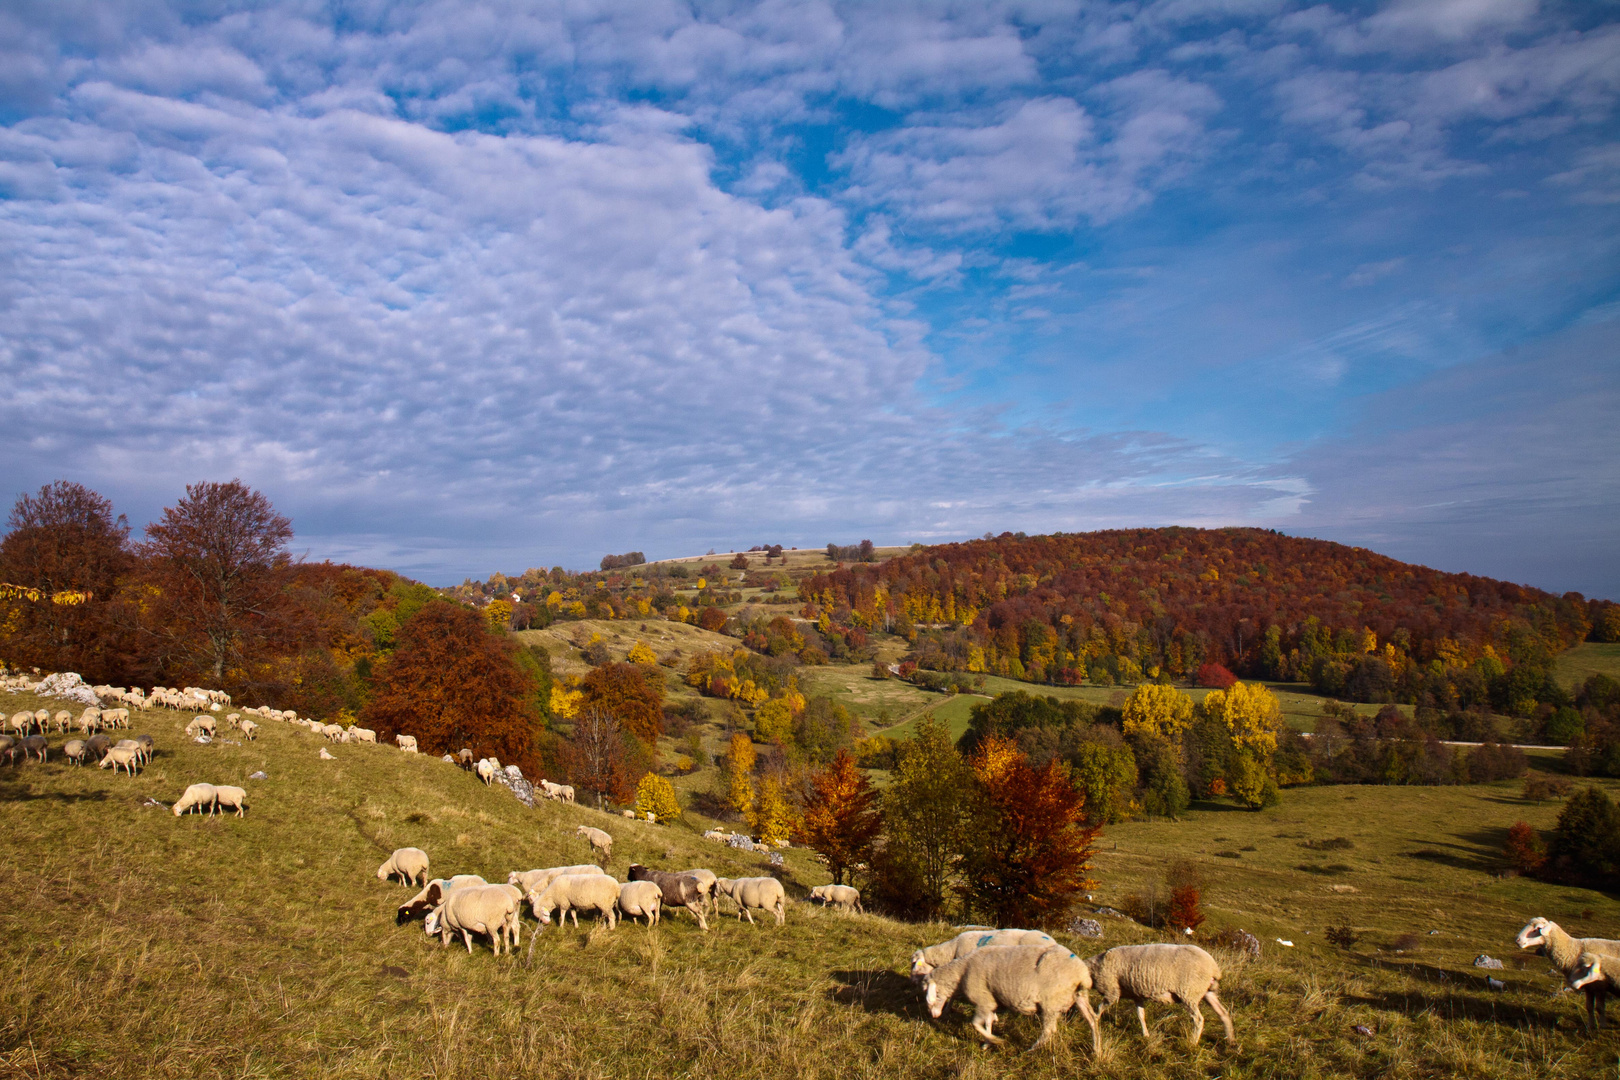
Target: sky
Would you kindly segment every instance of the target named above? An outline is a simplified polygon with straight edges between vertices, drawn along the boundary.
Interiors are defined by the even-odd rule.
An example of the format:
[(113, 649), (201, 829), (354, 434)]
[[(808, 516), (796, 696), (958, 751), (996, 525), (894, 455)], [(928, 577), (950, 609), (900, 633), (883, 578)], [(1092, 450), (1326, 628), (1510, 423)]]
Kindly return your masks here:
[(591, 567), (609, 551), (663, 557), (768, 544), (942, 542), (1007, 530), (1037, 533), (1155, 525), (1252, 525), (1355, 544), (1432, 566), (1620, 599), (1620, 5), (1611, 0), (1416, 0), (1335, 5), (1251, 0), (1049, 3), (303, 2), (0, 1), (0, 499), (64, 478), (98, 489), (139, 529), (197, 481), (241, 478), (294, 519), (299, 553), (391, 568), (437, 585), (535, 566)]

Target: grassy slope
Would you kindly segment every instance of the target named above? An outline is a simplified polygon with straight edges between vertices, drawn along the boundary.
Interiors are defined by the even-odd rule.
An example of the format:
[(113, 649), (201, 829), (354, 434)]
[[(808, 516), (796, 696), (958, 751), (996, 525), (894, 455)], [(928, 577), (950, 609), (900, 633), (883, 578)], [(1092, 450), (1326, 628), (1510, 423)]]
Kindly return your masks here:
[(1555, 673), (1560, 683), (1572, 690), (1593, 674), (1601, 674), (1620, 679), (1620, 643), (1598, 643), (1586, 642), (1564, 652), (1558, 657)]
[[(1539, 964), (1502, 973), (1511, 989), (1490, 994), (1469, 962), (1478, 951), (1510, 956), (1512, 930), (1538, 912), (1585, 933), (1614, 932), (1620, 906), (1594, 893), (1489, 877), (1490, 854), (1513, 819), (1548, 824), (1556, 808), (1522, 805), (1509, 785), (1479, 789), (1316, 789), (1287, 792), (1282, 807), (1263, 814), (1201, 808), (1182, 823), (1137, 823), (1109, 829), (1098, 864), (1099, 900), (1114, 901), (1159, 876), (1165, 859), (1185, 853), (1206, 864), (1212, 925), (1246, 925), (1271, 946), (1257, 964), (1227, 955), (1223, 997), (1233, 1009), (1244, 1048), (1187, 1050), (1177, 1039), (1184, 1023), (1160, 1007), (1154, 1037), (1144, 1049), (1127, 1008), (1107, 1021), (1104, 1063), (1094, 1068), (1071, 1024), (1053, 1055), (985, 1052), (964, 1037), (963, 1017), (933, 1026), (900, 973), (912, 947), (948, 936), (948, 928), (826, 914), (794, 903), (785, 928), (722, 922), (704, 936), (682, 915), (656, 930), (548, 931), (519, 959), (442, 948), (391, 918), (408, 889), (376, 882), (373, 870), (393, 847), (414, 843), (432, 853), (435, 874), (474, 871), (498, 881), (507, 870), (586, 859), (572, 826), (594, 822), (616, 835), (616, 875), (633, 860), (664, 866), (706, 865), (723, 874), (762, 873), (763, 860), (709, 844), (689, 830), (610, 819), (585, 807), (526, 807), (445, 764), (382, 747), (336, 746), (337, 762), (320, 762), (314, 735), (271, 723), (257, 744), (197, 746), (181, 739), (182, 715), (141, 714), (134, 728), (157, 736), (161, 756), (135, 780), (53, 762), (0, 772), (0, 885), (10, 902), (0, 908), (0, 977), (8, 1004), (0, 1021), (0, 1072), (31, 1076), (508, 1076), (1040, 1076), (1084, 1070), (1107, 1076), (1588, 1076), (1616, 1058), (1617, 1035), (1579, 1036), (1571, 997), (1554, 998)], [(178, 819), (143, 799), (173, 800), (188, 781), (242, 782), (252, 794), (246, 819)], [(1366, 929), (1374, 945), (1403, 930), (1443, 929), (1409, 955), (1346, 954), (1319, 945), (1323, 925), (1347, 919)], [(804, 851), (787, 853), (791, 893), (826, 878)], [(1321, 855), (1298, 846), (1301, 839), (1344, 835), (1357, 846)], [(1107, 919), (1109, 943), (1152, 939), (1143, 927)], [(1338, 862), (1353, 869), (1327, 877), (1291, 868)], [(1010, 1023), (1014, 1043), (1028, 1045), (1033, 1021)], [(0, 696), (7, 711), (36, 704), (26, 696)], [(1294, 937), (1295, 951), (1270, 945), (1273, 936)], [(1210, 855), (1254, 845), (1236, 861)], [(243, 780), (262, 767), (269, 781)]]

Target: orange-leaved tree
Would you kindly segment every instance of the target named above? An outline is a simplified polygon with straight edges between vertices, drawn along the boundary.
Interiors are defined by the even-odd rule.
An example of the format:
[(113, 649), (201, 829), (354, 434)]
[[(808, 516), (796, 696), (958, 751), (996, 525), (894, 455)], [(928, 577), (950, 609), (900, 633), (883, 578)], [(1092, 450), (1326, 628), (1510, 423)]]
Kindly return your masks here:
[(478, 757), (494, 756), (504, 764), (518, 764), (527, 775), (534, 775), (533, 742), (540, 720), (532, 706), (535, 689), (530, 678), (519, 666), (513, 639), (491, 630), (480, 612), (449, 602), (434, 600), (399, 627), (394, 654), (376, 670), (373, 696), (362, 713), (365, 724), (375, 728), (380, 739), (389, 740), (401, 733), (415, 736), (422, 752), (440, 756), (468, 746)]
[(1066, 765), (1056, 759), (1036, 769), (1012, 740), (993, 735), (983, 741), (970, 762), (978, 794), (974, 825), (967, 830), (967, 848), (961, 866), (964, 883), (958, 889), (971, 908), (1002, 926), (1042, 926), (1058, 920), (1081, 892), (1093, 886), (1087, 875), (1101, 825), (1087, 825), (1084, 794), (1074, 785)]
[(614, 715), (623, 729), (647, 745), (654, 745), (662, 730), (663, 683), (655, 668), (650, 673), (632, 663), (619, 662), (604, 664), (592, 669), (581, 682), (582, 708), (592, 708)]
[(876, 838), (882, 827), (882, 820), (877, 805), (877, 793), (846, 748), (841, 750), (827, 768), (811, 776), (809, 793), (797, 837), (825, 858), (835, 884), (843, 884), (845, 871), (854, 864), (868, 861)]

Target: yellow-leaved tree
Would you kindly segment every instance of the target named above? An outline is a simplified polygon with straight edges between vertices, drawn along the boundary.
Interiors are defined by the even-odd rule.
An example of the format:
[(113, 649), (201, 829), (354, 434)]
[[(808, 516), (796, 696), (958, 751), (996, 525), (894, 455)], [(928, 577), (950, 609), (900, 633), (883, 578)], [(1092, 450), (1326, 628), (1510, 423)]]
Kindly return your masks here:
[(734, 811), (749, 817), (753, 811), (754, 797), (752, 774), (756, 756), (752, 742), (748, 736), (739, 732), (733, 735), (727, 756), (728, 788), (728, 800)]
[(790, 689), (783, 696), (767, 701), (759, 707), (756, 713), (755, 734), (762, 741), (787, 742), (792, 740), (795, 721), (806, 706), (806, 699), (795, 689)]
[(513, 611), (513, 606), (508, 600), (492, 600), (484, 609), (484, 615), (493, 629), (505, 629), (509, 627)]
[(646, 643), (638, 640), (629, 651), (627, 658), (630, 663), (641, 665), (656, 665), (658, 661), (655, 653)]
[(1275, 697), (1263, 684), (1239, 682), (1224, 691), (1211, 691), (1202, 704), (1206, 715), (1221, 720), (1230, 732), (1234, 743), (1239, 749), (1248, 751), (1259, 761), (1268, 761), (1275, 750), (1282, 723), (1280, 707)]
[(781, 784), (775, 777), (767, 777), (762, 783), (755, 808), (750, 818), (754, 833), (763, 843), (774, 844), (786, 842), (798, 825), (798, 818), (783, 793)]
[(569, 689), (559, 682), (552, 685), (550, 696), (550, 711), (553, 716), (560, 719), (572, 719), (577, 716), (584, 694), (576, 689)]
[(652, 772), (647, 772), (638, 784), (634, 809), (638, 817), (644, 818), (650, 813), (658, 823), (679, 818), (682, 812), (673, 787), (668, 780)]
[(1194, 717), (1194, 705), (1190, 698), (1170, 686), (1149, 683), (1138, 685), (1126, 702), (1123, 711), (1122, 731), (1127, 735), (1151, 735), (1176, 739), (1191, 725)]

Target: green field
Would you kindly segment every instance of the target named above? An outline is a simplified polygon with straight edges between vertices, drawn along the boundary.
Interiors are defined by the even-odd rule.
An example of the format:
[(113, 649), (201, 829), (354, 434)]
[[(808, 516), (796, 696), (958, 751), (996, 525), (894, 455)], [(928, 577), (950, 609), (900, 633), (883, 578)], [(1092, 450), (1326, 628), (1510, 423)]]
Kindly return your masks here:
[[(1494, 877), (1502, 831), (1518, 818), (1548, 825), (1558, 807), (1523, 803), (1513, 783), (1474, 788), (1296, 788), (1264, 814), (1201, 804), (1184, 821), (1131, 823), (1107, 829), (1096, 864), (1096, 902), (1117, 905), (1161, 879), (1167, 861), (1187, 856), (1204, 869), (1209, 929), (1242, 925), (1267, 942), (1258, 962), (1216, 950), (1242, 1047), (1184, 1046), (1185, 1019), (1157, 1006), (1146, 1045), (1124, 1006), (1107, 1018), (1101, 1063), (1070, 1021), (1048, 1054), (983, 1050), (967, 1035), (965, 1011), (933, 1024), (903, 974), (910, 949), (949, 936), (950, 927), (835, 915), (792, 902), (786, 927), (742, 925), (728, 915), (704, 935), (682, 914), (656, 928), (526, 931), (521, 956), (443, 947), (392, 916), (410, 890), (375, 880), (374, 869), (394, 846), (425, 847), (436, 875), (471, 871), (501, 881), (508, 870), (586, 860), (573, 826), (594, 823), (617, 837), (610, 871), (622, 877), (630, 860), (737, 875), (765, 873), (765, 860), (701, 840), (704, 818), (662, 827), (550, 803), (532, 809), (445, 763), (383, 747), (336, 745), (336, 761), (317, 760), (322, 741), (304, 730), (270, 722), (257, 744), (198, 746), (182, 738), (183, 714), (138, 714), (133, 728), (157, 737), (160, 756), (136, 779), (53, 761), (0, 770), (0, 810), (4, 1010), (0, 1017), (0, 1074), (33, 1077), (712, 1077), (1052, 1077), (1584, 1077), (1613, 1074), (1620, 1035), (1580, 1033), (1576, 999), (1558, 995), (1541, 962), (1512, 952), (1512, 932), (1537, 913), (1587, 935), (1620, 930), (1620, 903), (1595, 892)], [(247, 786), (251, 805), (245, 819), (174, 818), (165, 807), (188, 783), (201, 780)], [(794, 897), (827, 878), (808, 851), (788, 850), (783, 877)], [(1490, 992), (1470, 961), (1481, 951), (1510, 960), (1504, 992)], [(1107, 916), (1104, 945), (1157, 939), (1153, 930)], [(1322, 930), (1343, 921), (1364, 933), (1353, 953), (1322, 944)], [(1015, 1048), (1034, 1038), (1032, 1018), (1001, 1021)], [(1301, 844), (1337, 836), (1354, 847), (1322, 853)], [(0, 695), (6, 711), (40, 704), (28, 696)], [(1419, 934), (1415, 948), (1393, 952), (1398, 934)], [(1064, 937), (1078, 951), (1102, 946)]]
[(1601, 674), (1620, 680), (1620, 643), (1604, 643), (1584, 642), (1562, 653), (1558, 658), (1555, 673), (1560, 683), (1570, 689), (1574, 689), (1592, 675)]

